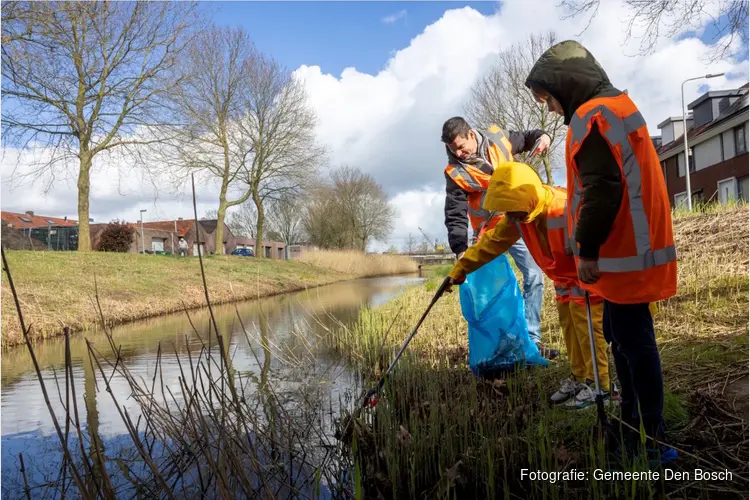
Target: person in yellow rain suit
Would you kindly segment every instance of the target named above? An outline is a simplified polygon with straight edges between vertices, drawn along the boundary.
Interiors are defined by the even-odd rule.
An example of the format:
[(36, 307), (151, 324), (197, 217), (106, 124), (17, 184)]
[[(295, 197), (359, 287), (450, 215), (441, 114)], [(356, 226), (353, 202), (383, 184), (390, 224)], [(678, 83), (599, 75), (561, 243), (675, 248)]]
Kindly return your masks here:
[[(498, 165), (490, 180), (483, 208), (507, 215), (491, 230), (486, 232), (476, 244), (468, 248), (449, 274), (452, 284), (463, 283), (465, 276), (504, 253), (522, 237), (536, 263), (555, 285), (557, 308), (571, 367), (571, 376), (562, 381), (560, 389), (550, 397), (550, 403), (578, 409), (585, 408), (595, 403), (596, 394), (584, 294), (580, 284), (568, 234), (565, 212), (567, 193), (564, 189), (543, 185), (537, 173), (525, 163), (509, 162)], [(611, 390), (606, 343), (603, 334), (603, 298), (590, 294), (591, 311), (594, 328), (596, 353), (601, 387), (605, 401), (609, 399)]]

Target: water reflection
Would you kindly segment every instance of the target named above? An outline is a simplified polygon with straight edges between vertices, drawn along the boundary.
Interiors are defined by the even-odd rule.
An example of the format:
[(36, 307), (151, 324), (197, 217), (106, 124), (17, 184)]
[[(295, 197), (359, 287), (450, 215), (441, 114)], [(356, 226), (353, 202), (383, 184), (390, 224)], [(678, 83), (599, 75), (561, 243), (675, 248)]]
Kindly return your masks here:
[[(380, 305), (420, 279), (399, 277), (350, 281), (304, 292), (214, 308), (217, 326), (230, 360), (229, 373), (254, 382), (264, 419), (272, 426), (278, 417), (273, 398), (282, 399), (315, 376), (317, 381), (324, 374), (325, 388), (334, 403), (345, 398), (354, 377), (334, 356), (319, 347), (318, 340), (339, 323), (348, 324), (355, 320), (360, 307)], [(14, 498), (23, 494), (17, 453), (23, 452), (30, 483), (37, 484), (56, 479), (60, 469), (60, 456), (55, 429), (45, 403), (26, 347), (8, 351), (2, 358), (2, 470), (3, 498)], [(172, 394), (179, 402), (182, 391), (179, 379), (181, 372), (175, 353), (179, 353), (183, 360), (200, 352), (203, 340), (212, 342), (212, 355), (219, 356), (216, 334), (209, 327), (209, 311), (201, 310), (153, 319), (114, 329), (113, 338), (130, 373), (158, 392)], [(106, 357), (112, 359), (107, 339), (103, 334), (92, 332), (72, 337), (70, 344), (75, 397), (89, 456), (119, 447), (127, 430), (96, 366), (88, 355), (85, 339)], [(35, 350), (56, 416), (64, 429), (64, 410), (61, 401), (66, 397), (64, 372), (65, 344), (59, 339), (38, 344)], [(125, 378), (102, 363), (117, 401), (136, 421), (140, 408)], [(156, 372), (159, 348), (162, 357)], [(55, 379), (60, 382), (60, 393), (56, 390)], [(185, 370), (187, 378), (192, 376), (190, 370)]]

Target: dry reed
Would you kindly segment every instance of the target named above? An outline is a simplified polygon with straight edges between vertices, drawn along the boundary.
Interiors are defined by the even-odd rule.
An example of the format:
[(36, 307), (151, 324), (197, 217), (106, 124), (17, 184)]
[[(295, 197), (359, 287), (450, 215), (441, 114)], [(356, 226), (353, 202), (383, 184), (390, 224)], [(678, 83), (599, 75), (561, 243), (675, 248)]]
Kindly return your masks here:
[[(574, 468), (589, 470), (601, 465), (597, 444), (591, 438), (590, 429), (596, 413), (550, 409), (545, 401), (568, 372), (564, 355), (548, 369), (529, 370), (496, 382), (478, 382), (466, 367), (466, 327), (456, 293), (439, 301), (387, 384), (383, 398), (372, 414), (354, 425), (355, 460), (361, 473), (361, 486), (369, 495), (389, 497), (470, 497), (641, 498), (703, 498), (734, 497), (747, 490), (748, 466), (747, 378), (748, 372), (748, 213), (746, 205), (675, 216), (675, 237), (679, 259), (678, 296), (660, 303), (655, 320), (665, 379), (665, 416), (671, 443), (682, 451), (681, 467), (732, 471), (735, 481), (718, 485), (678, 482), (598, 483), (592, 481), (554, 485), (520, 480), (520, 469), (555, 471)], [(394, 354), (400, 342), (428, 303), (441, 276), (373, 311), (363, 311), (356, 326), (340, 329), (328, 341), (375, 381)], [(549, 281), (546, 285), (542, 314), (544, 342), (564, 349)], [(386, 340), (384, 326), (397, 310), (404, 311)]]
[(418, 267), (415, 261), (404, 256), (384, 254), (366, 254), (362, 252), (353, 250), (309, 250), (303, 252), (299, 258), (299, 261), (321, 268), (341, 273), (367, 277), (411, 273), (417, 272)]

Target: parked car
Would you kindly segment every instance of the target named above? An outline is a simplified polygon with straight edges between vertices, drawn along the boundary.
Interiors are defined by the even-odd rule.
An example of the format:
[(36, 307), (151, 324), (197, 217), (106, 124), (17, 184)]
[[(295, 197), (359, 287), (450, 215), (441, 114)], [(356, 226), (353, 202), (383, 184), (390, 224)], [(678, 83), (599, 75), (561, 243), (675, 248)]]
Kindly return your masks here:
[(252, 249), (250, 248), (236, 248), (230, 253), (233, 255), (249, 257), (254, 257), (254, 253)]

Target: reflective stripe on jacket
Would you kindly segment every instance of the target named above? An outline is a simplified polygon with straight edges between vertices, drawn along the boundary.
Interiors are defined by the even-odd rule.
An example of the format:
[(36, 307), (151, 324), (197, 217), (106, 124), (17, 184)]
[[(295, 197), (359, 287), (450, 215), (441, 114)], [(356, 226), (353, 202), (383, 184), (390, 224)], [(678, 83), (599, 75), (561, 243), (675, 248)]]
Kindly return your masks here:
[[(596, 284), (581, 286), (615, 303), (645, 303), (666, 299), (676, 294), (677, 278), (676, 251), (674, 245), (670, 207), (664, 179), (659, 160), (642, 116), (628, 95), (622, 94), (615, 97), (594, 98), (577, 109), (568, 129), (566, 148), (568, 199), (567, 225), (572, 239), (575, 232), (583, 192), (582, 185), (575, 161), (575, 156), (591, 129), (592, 123), (597, 123), (619, 166), (623, 182), (622, 203), (608, 238), (600, 248), (598, 263), (601, 277)], [(578, 244), (571, 240), (571, 248), (578, 262)]]
[[(546, 208), (546, 244), (540, 240), (542, 236), (536, 223), (516, 223), (517, 228), (521, 235), (531, 255), (542, 270), (554, 283), (556, 294), (556, 298), (559, 302), (566, 303), (572, 300), (581, 305), (585, 305), (584, 290), (579, 285), (576, 263), (573, 257), (565, 219), (567, 194), (566, 190), (556, 187), (544, 186), (544, 189), (553, 194)], [(603, 299), (595, 294), (590, 292), (590, 300), (592, 304), (601, 303)], [(549, 248), (548, 252), (545, 247)]]

